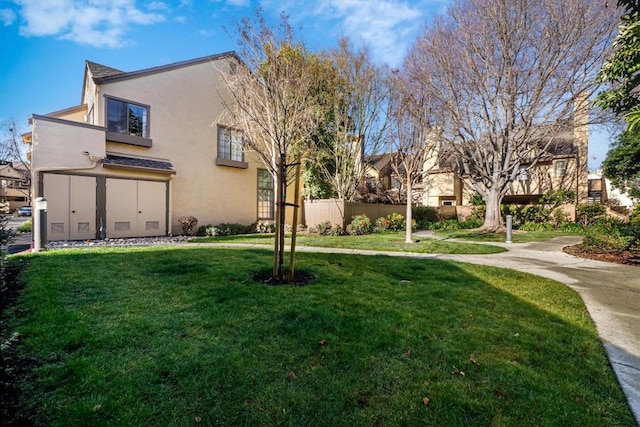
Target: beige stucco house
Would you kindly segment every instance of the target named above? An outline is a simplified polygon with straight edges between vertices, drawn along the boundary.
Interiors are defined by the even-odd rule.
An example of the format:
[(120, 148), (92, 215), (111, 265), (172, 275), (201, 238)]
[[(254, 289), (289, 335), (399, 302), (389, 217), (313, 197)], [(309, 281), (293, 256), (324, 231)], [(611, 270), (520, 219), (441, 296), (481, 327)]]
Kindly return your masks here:
[(227, 88), (223, 77), (224, 73), (233, 73), (240, 61), (234, 51), (131, 72), (125, 72), (87, 61), (79, 105), (49, 114), (32, 116), (32, 183), (34, 197), (45, 196), (48, 204), (47, 233), (50, 240), (94, 239), (104, 234), (110, 238), (178, 234), (182, 231), (177, 218), (194, 215), (200, 225), (230, 222), (249, 224), (259, 219), (273, 219), (273, 183), (270, 175), (252, 153), (243, 152), (241, 144), (242, 133), (222, 119)]
[[(588, 159), (588, 134), (586, 125), (575, 126), (572, 120), (567, 124), (566, 129), (539, 142), (540, 146), (548, 146), (544, 154), (534, 163), (523, 163), (520, 172), (502, 202), (506, 204), (535, 204), (547, 190), (566, 189), (576, 192), (578, 204), (589, 202)], [(423, 196), (423, 204), (427, 206), (465, 206), (470, 204), (470, 198), (475, 192), (470, 184), (456, 174), (453, 168), (449, 166), (451, 160), (441, 151), (424, 165)]]
[(29, 171), (28, 166), (18, 161), (13, 162), (0, 162), (0, 213), (9, 213), (14, 211), (20, 207), (29, 205), (30, 196), (29, 179)]

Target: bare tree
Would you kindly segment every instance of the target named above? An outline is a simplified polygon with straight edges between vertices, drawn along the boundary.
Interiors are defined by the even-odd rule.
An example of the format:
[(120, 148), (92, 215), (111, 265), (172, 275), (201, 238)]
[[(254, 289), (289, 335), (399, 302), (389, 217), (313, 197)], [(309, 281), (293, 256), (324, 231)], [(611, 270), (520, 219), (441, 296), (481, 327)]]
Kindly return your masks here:
[(431, 126), (431, 102), (429, 94), (421, 91), (421, 86), (408, 79), (406, 75), (399, 72), (392, 77), (392, 92), (389, 103), (390, 121), (389, 144), (392, 158), (391, 165), (396, 175), (404, 177), (406, 184), (406, 228), (405, 243), (412, 243), (412, 215), (413, 187), (423, 179), (424, 164), (435, 153), (439, 140), (437, 133)]
[(386, 81), (387, 75), (387, 67), (374, 64), (366, 48), (354, 49), (347, 38), (341, 38), (337, 47), (324, 55), (325, 62), (331, 65), (331, 69), (324, 72), (324, 81), (321, 100), (325, 108), (325, 117), (307, 161), (317, 172), (323, 180), (331, 184), (337, 198), (354, 202), (365, 174), (364, 160), (368, 154), (375, 153), (380, 144), (385, 127), (386, 119), (384, 107), (388, 92)]
[[(317, 82), (318, 58), (307, 51), (303, 43), (297, 40), (285, 14), (277, 27), (270, 28), (259, 9), (253, 19), (245, 18), (236, 23), (236, 31), (239, 37), (240, 56), (244, 63), (231, 74), (224, 74), (227, 84), (230, 101), (227, 105), (227, 111), (234, 126), (242, 130), (245, 149), (254, 151), (274, 176), (276, 184), (276, 237), (274, 245), (274, 276), (280, 280), (284, 279), (284, 228), (287, 185), (294, 181), (293, 166), (307, 149), (309, 140), (322, 116), (315, 89)], [(293, 271), (293, 264), (288, 269)]]
[(12, 167), (20, 174), (20, 180), (22, 185), (14, 187), (16, 190), (23, 194), (27, 201), (30, 201), (31, 173), (30, 163), (27, 157), (27, 147), (23, 142), (18, 126), (15, 119), (11, 118), (2, 123), (2, 129), (3, 137), (0, 143), (0, 161), (11, 163)]
[[(435, 124), (443, 129), (443, 143), (458, 174), (482, 196), (487, 206), (483, 229), (490, 231), (504, 229), (499, 204), (520, 172), (535, 166), (541, 156), (550, 150), (557, 141), (557, 135), (568, 128), (586, 132), (588, 96), (598, 87), (595, 78), (615, 32), (618, 12), (611, 3), (598, 0), (454, 0), (445, 15), (437, 18), (418, 39), (405, 63), (411, 74), (432, 96), (438, 116)], [(584, 164), (579, 167), (585, 174), (588, 166)]]

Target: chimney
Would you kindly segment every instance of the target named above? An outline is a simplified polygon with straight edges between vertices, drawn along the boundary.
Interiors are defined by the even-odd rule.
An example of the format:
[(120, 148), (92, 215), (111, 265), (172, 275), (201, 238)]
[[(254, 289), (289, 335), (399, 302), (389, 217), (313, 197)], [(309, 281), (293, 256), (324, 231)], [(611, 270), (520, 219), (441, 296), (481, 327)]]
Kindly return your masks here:
[(584, 91), (575, 96), (574, 101), (573, 121), (574, 125), (573, 131), (574, 135), (574, 143), (577, 149), (576, 168), (576, 186), (577, 204), (587, 203), (588, 199), (588, 134), (589, 112), (589, 100), (588, 92)]

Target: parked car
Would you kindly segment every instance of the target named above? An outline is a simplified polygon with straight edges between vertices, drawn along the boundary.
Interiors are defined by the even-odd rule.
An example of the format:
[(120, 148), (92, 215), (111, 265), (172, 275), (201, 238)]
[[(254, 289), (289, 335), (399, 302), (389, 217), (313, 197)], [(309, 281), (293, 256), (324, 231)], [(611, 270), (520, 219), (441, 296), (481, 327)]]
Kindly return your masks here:
[(23, 206), (19, 208), (18, 207), (17, 213), (18, 211), (18, 216), (31, 216), (32, 214), (32, 208), (29, 206)]

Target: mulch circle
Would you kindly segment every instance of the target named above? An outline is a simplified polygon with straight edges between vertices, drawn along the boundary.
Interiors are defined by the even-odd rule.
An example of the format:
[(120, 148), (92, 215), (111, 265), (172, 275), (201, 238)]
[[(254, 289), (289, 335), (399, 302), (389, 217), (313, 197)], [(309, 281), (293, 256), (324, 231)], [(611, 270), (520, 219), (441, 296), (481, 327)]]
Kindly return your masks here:
[(586, 251), (578, 246), (567, 246), (562, 249), (566, 253), (578, 257), (601, 261), (636, 266), (640, 266), (640, 256), (636, 253), (627, 252), (613, 253), (602, 253), (591, 251)]
[(282, 280), (274, 277), (273, 276), (271, 271), (262, 271), (254, 274), (253, 279), (255, 282), (264, 284), (269, 285), (279, 286), (283, 285), (298, 286), (305, 286), (311, 283), (315, 278), (313, 274), (302, 271), (296, 271), (295, 274), (294, 280), (291, 284), (289, 281), (289, 276), (286, 272)]

